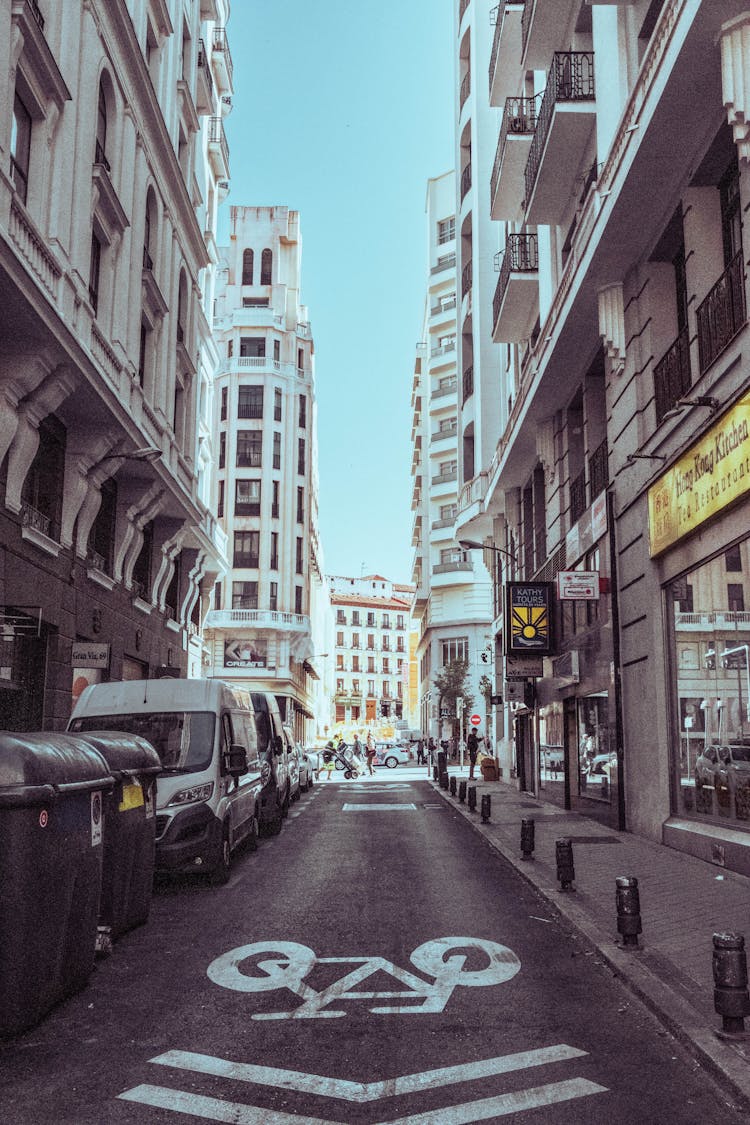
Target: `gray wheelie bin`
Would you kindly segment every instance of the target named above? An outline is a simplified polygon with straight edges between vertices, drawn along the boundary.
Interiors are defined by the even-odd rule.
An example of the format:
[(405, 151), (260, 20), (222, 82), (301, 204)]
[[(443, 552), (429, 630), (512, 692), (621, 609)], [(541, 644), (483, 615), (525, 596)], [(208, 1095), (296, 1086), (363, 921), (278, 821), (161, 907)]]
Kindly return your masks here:
[(17, 1034), (36, 1024), (58, 1001), (84, 987), (93, 968), (101, 888), (103, 848), (103, 800), (114, 784), (107, 763), (87, 741), (77, 736), (52, 732), (30, 733), (0, 732), (0, 1038)]
[(101, 899), (97, 948), (103, 953), (109, 950), (109, 941), (147, 920), (151, 902), (155, 862), (156, 778), (162, 767), (157, 751), (148, 741), (135, 735), (109, 731), (87, 731), (81, 736), (100, 753), (108, 765), (115, 785), (104, 801), (104, 843)]

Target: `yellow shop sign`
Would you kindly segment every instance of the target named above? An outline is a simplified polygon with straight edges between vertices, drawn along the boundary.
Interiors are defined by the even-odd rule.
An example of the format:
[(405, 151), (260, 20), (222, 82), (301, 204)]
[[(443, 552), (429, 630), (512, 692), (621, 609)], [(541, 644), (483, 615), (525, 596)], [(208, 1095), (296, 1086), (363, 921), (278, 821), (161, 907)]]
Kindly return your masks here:
[(651, 557), (657, 555), (689, 533), (700, 527), (705, 521), (750, 490), (750, 395), (746, 395), (702, 436), (700, 440), (669, 469), (649, 490), (649, 547)]

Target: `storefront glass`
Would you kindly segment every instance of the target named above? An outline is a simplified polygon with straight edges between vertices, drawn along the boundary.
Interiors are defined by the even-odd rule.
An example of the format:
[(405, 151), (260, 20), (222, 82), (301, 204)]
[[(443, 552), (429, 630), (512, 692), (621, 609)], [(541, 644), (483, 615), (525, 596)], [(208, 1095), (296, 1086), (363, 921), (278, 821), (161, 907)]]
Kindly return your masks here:
[(750, 828), (750, 613), (745, 610), (746, 597), (750, 597), (750, 587), (745, 576), (750, 574), (750, 540), (746, 540), (685, 575), (668, 589), (673, 627), (674, 674), (673, 681), (674, 720), (677, 727), (673, 741), (676, 811), (681, 815), (716, 821), (730, 821), (737, 827)]
[(616, 779), (613, 774), (617, 767), (617, 755), (610, 740), (609, 703), (607, 693), (603, 692), (577, 699), (578, 755), (578, 792), (580, 796), (610, 802), (613, 784)]

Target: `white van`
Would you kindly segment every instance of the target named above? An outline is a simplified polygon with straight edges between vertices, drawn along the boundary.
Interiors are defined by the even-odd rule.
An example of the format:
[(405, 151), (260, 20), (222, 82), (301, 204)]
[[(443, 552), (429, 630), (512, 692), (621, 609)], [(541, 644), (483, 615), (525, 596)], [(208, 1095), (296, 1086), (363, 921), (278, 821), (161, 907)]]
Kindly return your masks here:
[(273, 743), (259, 754), (255, 712), (250, 693), (222, 681), (211, 679), (163, 679), (111, 682), (88, 686), (80, 695), (68, 725), (70, 731), (116, 730), (141, 735), (156, 748), (163, 768), (157, 779), (156, 870), (170, 872), (206, 871), (217, 885), (228, 881), (233, 851), (246, 839), (254, 849), (262, 817), (281, 826)]

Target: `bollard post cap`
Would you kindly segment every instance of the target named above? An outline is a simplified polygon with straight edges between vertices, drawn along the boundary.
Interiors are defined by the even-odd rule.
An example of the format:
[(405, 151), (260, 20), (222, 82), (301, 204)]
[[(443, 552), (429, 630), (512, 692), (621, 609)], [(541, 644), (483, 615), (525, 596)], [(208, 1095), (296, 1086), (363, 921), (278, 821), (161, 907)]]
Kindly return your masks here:
[(636, 877), (628, 876), (618, 876), (615, 881), (617, 887), (623, 888), (636, 887), (638, 886), (638, 880)]
[(744, 949), (745, 940), (742, 934), (735, 932), (721, 932), (713, 934), (713, 944), (716, 949), (740, 950)]

